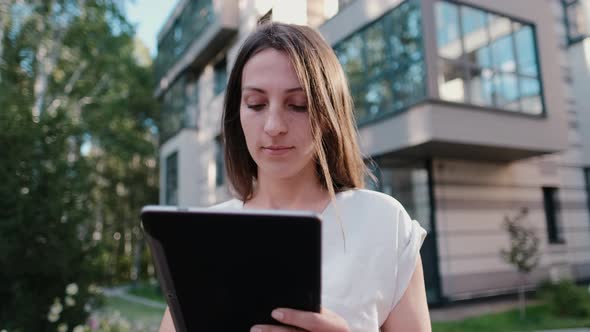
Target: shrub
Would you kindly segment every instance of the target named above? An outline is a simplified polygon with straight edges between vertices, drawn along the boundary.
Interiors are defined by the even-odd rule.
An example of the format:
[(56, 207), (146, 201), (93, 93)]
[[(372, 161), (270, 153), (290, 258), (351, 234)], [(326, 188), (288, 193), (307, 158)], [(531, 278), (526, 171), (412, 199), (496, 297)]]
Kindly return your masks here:
[(590, 317), (590, 294), (587, 289), (577, 286), (571, 281), (567, 280), (564, 280), (556, 283), (546, 282), (541, 285), (540, 290), (540, 296), (548, 306), (552, 313), (559, 316), (579, 317)]

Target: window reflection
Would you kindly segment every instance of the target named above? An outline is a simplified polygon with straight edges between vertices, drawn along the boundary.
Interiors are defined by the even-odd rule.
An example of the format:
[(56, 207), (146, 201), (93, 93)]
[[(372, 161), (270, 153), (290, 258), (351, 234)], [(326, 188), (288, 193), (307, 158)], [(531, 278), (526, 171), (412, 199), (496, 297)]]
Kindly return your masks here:
[[(488, 42), (488, 36), (486, 26), (486, 16), (483, 11), (467, 7), (461, 7), (461, 14), (463, 26), (463, 40), (465, 49), (465, 53), (469, 56), (471, 53), (476, 55), (472, 56), (480, 61), (489, 62), (489, 50), (486, 46)], [(483, 49), (488, 50), (488, 53), (479, 51), (483, 48)]]
[(180, 77), (165, 93), (163, 97), (162, 110), (160, 125), (161, 134), (160, 137), (161, 141), (163, 142), (178, 132), (182, 128), (186, 126), (187, 122), (187, 117), (186, 108), (187, 100), (185, 91), (186, 87), (186, 83), (184, 77)]
[(459, 63), (441, 60), (439, 66), (439, 77), (438, 81), (439, 85), (439, 93), (442, 99), (453, 101), (461, 102), (465, 101), (465, 77), (464, 68)]
[(425, 77), (420, 8), (418, 0), (410, 0), (404, 2), (385, 15), (362, 30), (347, 38), (334, 47), (336, 54), (340, 61), (347, 76), (355, 104), (355, 112), (359, 123), (389, 113), (398, 111), (415, 103), (425, 97)]
[(494, 68), (503, 71), (514, 72), (516, 68), (516, 62), (515, 62), (513, 46), (512, 42), (511, 35), (507, 35), (495, 40), (491, 43), (492, 55), (492, 63)]
[(392, 104), (392, 93), (388, 79), (383, 79), (383, 80), (369, 84), (365, 96), (365, 103), (367, 110), (367, 115), (371, 117), (375, 116), (379, 114), (380, 110), (385, 109), (389, 109)]
[(173, 26), (158, 44), (158, 55), (155, 62), (156, 77), (160, 79), (165, 73), (178, 59), (186, 50), (191, 43), (202, 35), (215, 19), (213, 8), (213, 2), (210, 0), (201, 0), (197, 1), (186, 1), (186, 5), (182, 12), (176, 20)]
[(438, 80), (439, 94), (441, 99), (457, 102), (465, 102), (477, 105), (495, 107), (513, 111), (535, 114), (542, 114), (542, 103), (534, 31), (533, 27), (500, 15), (490, 13), (468, 6), (439, 0), (435, 5), (437, 24), (437, 42), (439, 58), (439, 76)]
[(519, 24), (515, 24), (515, 33), (514, 35), (516, 48), (518, 72), (522, 74), (536, 77), (538, 75), (533, 32), (530, 26), (524, 26)]
[(509, 73), (501, 73), (494, 76), (494, 95), (496, 99), (496, 105), (501, 108), (512, 110), (519, 110), (519, 103), (518, 98), (519, 96), (516, 75)]
[(469, 77), (468, 86), (470, 94), (471, 99), (471, 103), (481, 106), (493, 106), (493, 71), (489, 69), (472, 68), (469, 73)]
[(384, 66), (385, 55), (386, 51), (385, 48), (386, 42), (384, 38), (383, 39), (384, 34), (382, 25), (378, 23), (370, 27), (365, 31), (365, 36), (367, 51), (367, 67), (369, 75), (376, 75), (381, 73)]
[(440, 56), (449, 59), (458, 59), (462, 54), (459, 27), (458, 12), (458, 7), (452, 4), (444, 2), (439, 2), (436, 7), (436, 20), (437, 32), (438, 52)]
[(569, 43), (575, 43), (582, 40), (590, 35), (590, 22), (588, 22), (587, 10), (582, 2), (578, 0), (561, 0), (564, 7), (565, 15), (566, 30)]
[(521, 100), (524, 112), (532, 114), (542, 114), (542, 103), (540, 95), (540, 85), (539, 80), (535, 79), (526, 78), (522, 78), (520, 81)]

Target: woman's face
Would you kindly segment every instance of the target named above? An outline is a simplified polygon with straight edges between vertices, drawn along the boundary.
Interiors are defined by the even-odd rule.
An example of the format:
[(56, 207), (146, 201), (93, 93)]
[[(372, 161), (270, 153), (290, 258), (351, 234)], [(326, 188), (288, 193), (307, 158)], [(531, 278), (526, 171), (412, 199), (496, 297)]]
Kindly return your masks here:
[(248, 60), (243, 70), (242, 77), (242, 94), (240, 110), (240, 119), (249, 152), (258, 167), (258, 177), (287, 178), (306, 176), (315, 176), (315, 164), (314, 160), (315, 152), (310, 126), (307, 99), (288, 56), (286, 53), (271, 48), (261, 51)]

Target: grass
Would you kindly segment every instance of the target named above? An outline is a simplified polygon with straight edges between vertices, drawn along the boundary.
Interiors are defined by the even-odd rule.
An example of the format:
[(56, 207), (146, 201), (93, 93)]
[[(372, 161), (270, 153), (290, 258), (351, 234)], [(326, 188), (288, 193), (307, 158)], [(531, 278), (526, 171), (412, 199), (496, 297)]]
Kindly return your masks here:
[(517, 331), (533, 331), (554, 329), (569, 328), (590, 327), (590, 317), (580, 318), (561, 317), (553, 315), (545, 305), (535, 305), (527, 307), (526, 318), (521, 321), (518, 309), (511, 310), (506, 312), (481, 316), (453, 322), (436, 322), (432, 324), (433, 332), (461, 332), (465, 331), (490, 332)]
[(128, 289), (128, 293), (134, 295), (149, 299), (150, 300), (158, 301), (164, 303), (166, 302), (162, 294), (158, 284), (151, 284), (147, 282), (139, 282), (136, 286), (132, 286)]
[(159, 309), (128, 301), (119, 297), (105, 297), (104, 301), (104, 305), (101, 311), (106, 312), (113, 312), (118, 311), (122, 317), (131, 322), (140, 322), (148, 326), (158, 326), (162, 318), (165, 309)]

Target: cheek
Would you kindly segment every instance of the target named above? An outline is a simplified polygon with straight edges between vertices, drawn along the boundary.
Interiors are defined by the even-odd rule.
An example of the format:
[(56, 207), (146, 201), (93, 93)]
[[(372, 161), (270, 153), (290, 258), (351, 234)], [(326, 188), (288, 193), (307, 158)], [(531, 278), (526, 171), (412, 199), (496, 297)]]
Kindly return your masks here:
[(240, 122), (241, 126), (248, 148), (250, 149), (252, 145), (255, 141), (254, 133), (256, 132), (254, 128), (254, 124), (251, 118), (250, 119), (247, 113), (241, 111), (240, 114)]
[(293, 119), (292, 123), (294, 124), (296, 128), (296, 132), (298, 133), (298, 140), (302, 143), (306, 145), (312, 145), (313, 143), (313, 139), (309, 122), (309, 119), (306, 117), (302, 117), (297, 119)]

